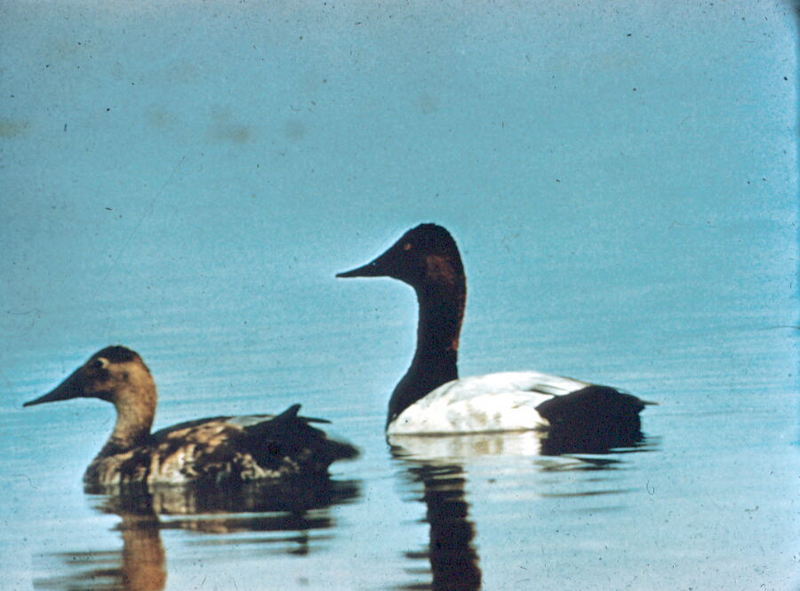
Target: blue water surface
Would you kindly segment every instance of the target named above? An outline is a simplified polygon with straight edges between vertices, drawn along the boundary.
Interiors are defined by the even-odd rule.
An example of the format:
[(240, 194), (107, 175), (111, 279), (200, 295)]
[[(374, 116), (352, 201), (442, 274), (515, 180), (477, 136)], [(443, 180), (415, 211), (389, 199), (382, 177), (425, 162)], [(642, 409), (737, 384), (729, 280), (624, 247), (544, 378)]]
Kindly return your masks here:
[[(2, 220), (0, 270), (1, 483), (0, 571), (7, 589), (738, 589), (797, 589), (800, 579), (797, 418), (797, 22), (790, 2), (324, 2), (19, 2), (0, 4), (0, 148)], [(334, 274), (367, 261), (422, 220), (448, 226), (463, 250), (470, 296), (461, 344), (461, 375), (530, 368), (616, 386), (659, 403), (643, 412), (643, 443), (603, 454), (538, 455), (523, 434), (464, 439), (435, 459), (424, 449), (392, 449), (382, 435), (388, 396), (413, 355), (416, 303), (409, 287), (387, 280), (335, 280)], [(156, 499), (159, 511), (83, 492), (80, 474), (112, 430), (113, 409), (94, 399), (22, 409), (23, 402), (44, 393), (97, 349), (120, 342), (139, 351), (157, 378), (160, 397), (156, 428), (199, 416), (275, 412), (301, 401), (305, 413), (332, 419), (331, 431), (361, 447), (361, 459), (332, 466), (331, 488), (273, 507), (189, 506), (186, 500)]]

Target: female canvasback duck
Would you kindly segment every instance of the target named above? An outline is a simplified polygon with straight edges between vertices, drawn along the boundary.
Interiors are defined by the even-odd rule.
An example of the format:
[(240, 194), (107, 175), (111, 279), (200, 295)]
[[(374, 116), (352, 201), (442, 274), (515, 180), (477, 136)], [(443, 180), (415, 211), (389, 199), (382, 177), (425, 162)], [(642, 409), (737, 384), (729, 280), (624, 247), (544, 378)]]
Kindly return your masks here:
[(92, 397), (111, 402), (116, 408), (117, 420), (110, 438), (83, 474), (86, 488), (107, 487), (130, 484), (187, 484), (193, 482), (220, 484), (308, 475), (325, 474), (332, 461), (355, 457), (358, 451), (349, 444), (328, 439), (325, 433), (308, 423), (329, 421), (299, 417), (300, 404), (293, 405), (279, 415), (257, 415), (200, 419), (178, 424), (150, 434), (157, 403), (156, 385), (148, 368), (137, 353), (123, 346), (111, 346), (100, 350), (49, 393), (23, 404), (27, 406), (84, 397)]
[(422, 224), (407, 232), (388, 250), (367, 265), (336, 275), (341, 278), (387, 276), (405, 282), (415, 289), (419, 306), (416, 352), (410, 367), (395, 388), (390, 400), (386, 428), (388, 435), (445, 434), (514, 431), (548, 428), (553, 435), (590, 439), (595, 436), (606, 438), (610, 435), (632, 435), (640, 432), (639, 413), (647, 402), (612, 388), (568, 378), (529, 371), (496, 373), (459, 379), (457, 365), (459, 338), (466, 302), (466, 281), (462, 261), (454, 239), (445, 228), (434, 224)]

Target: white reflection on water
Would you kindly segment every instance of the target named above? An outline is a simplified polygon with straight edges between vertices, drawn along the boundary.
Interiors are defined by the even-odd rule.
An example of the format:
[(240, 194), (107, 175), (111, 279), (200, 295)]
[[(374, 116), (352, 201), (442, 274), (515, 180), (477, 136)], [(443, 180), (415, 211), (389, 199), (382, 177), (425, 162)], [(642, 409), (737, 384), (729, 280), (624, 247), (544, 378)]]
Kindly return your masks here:
[(569, 454), (604, 454), (614, 451), (620, 453), (627, 448), (638, 450), (653, 448), (654, 440), (648, 439), (641, 433), (604, 438), (600, 439), (594, 438), (577, 442), (568, 436), (572, 433), (560, 433), (554, 430), (546, 431), (529, 431), (480, 433), (445, 435), (392, 435), (387, 438), (395, 456), (422, 461), (440, 461), (449, 459), (459, 461), (486, 456), (551, 456)]
[(467, 460), (471, 458), (490, 455), (534, 456), (540, 453), (542, 445), (542, 435), (534, 431), (523, 432), (462, 434), (445, 436), (428, 436), (398, 435), (390, 436), (388, 440), (396, 456), (423, 461), (437, 459)]

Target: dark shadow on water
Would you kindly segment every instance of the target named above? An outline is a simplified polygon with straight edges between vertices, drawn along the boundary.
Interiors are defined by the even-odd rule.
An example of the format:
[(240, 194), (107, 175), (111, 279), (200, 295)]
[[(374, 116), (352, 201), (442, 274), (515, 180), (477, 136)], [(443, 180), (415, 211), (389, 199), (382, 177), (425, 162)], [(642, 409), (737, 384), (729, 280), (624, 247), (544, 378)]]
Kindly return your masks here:
[(124, 489), (86, 489), (87, 494), (96, 495), (103, 502), (97, 507), (105, 512), (115, 513), (122, 511), (154, 513), (162, 516), (272, 512), (300, 512), (327, 507), (354, 499), (359, 495), (360, 484), (355, 481), (335, 481), (326, 476), (285, 480), (277, 484), (268, 482), (255, 482), (231, 486), (174, 486), (128, 487)]
[(424, 549), (406, 552), (404, 557), (416, 564), (409, 573), (431, 576), (431, 583), (417, 583), (397, 586), (403, 590), (470, 591), (481, 589), (481, 574), (477, 552), (472, 543), (475, 535), (474, 527), (469, 518), (469, 506), (464, 497), (465, 478), (462, 467), (456, 464), (417, 464), (409, 462), (406, 470), (413, 488), (422, 485), (422, 496), (418, 499), (426, 505), (425, 521), (429, 524), (429, 542)]
[[(360, 481), (336, 481), (324, 478), (298, 479), (280, 486), (255, 483), (226, 490), (190, 487), (162, 487), (152, 490), (139, 487), (93, 494), (89, 500), (98, 512), (117, 515), (121, 518), (115, 529), (121, 533), (122, 545), (121, 550), (82, 552), (60, 552), (39, 557), (45, 570), (53, 570), (63, 574), (34, 579), (34, 589), (66, 591), (158, 591), (165, 588), (168, 573), (166, 552), (159, 533), (163, 529), (178, 529), (213, 535), (196, 543), (261, 545), (265, 553), (305, 555), (315, 551), (332, 536), (336, 523), (329, 511), (332, 506), (352, 502), (360, 496)], [(253, 536), (243, 538), (248, 532)]]
[[(595, 446), (557, 446), (550, 447), (543, 445), (541, 458), (537, 459), (536, 464), (542, 472), (583, 471), (607, 471), (614, 470), (624, 467), (627, 462), (620, 457), (628, 454), (647, 453), (660, 451), (661, 438), (643, 435), (634, 441), (630, 441), (625, 445)], [(561, 453), (554, 453), (557, 449)]]
[(646, 436), (639, 430), (638, 425), (633, 428), (613, 430), (579, 431), (572, 429), (565, 425), (557, 428), (552, 428), (541, 435), (541, 455), (550, 456), (558, 456), (568, 454), (606, 454), (624, 449), (642, 451), (647, 441)]

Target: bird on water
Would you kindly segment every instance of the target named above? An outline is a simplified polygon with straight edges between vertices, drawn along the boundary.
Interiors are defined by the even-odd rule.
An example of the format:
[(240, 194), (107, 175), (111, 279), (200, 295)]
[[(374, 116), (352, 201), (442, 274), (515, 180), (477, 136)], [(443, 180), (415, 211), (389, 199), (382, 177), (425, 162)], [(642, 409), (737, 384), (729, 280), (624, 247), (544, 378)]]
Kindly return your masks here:
[(336, 460), (356, 457), (359, 453), (352, 445), (331, 439), (311, 423), (328, 423), (326, 420), (299, 416), (300, 405), (296, 403), (278, 415), (225, 416), (188, 421), (151, 433), (157, 402), (156, 384), (148, 367), (136, 352), (123, 346), (109, 346), (97, 352), (50, 392), (23, 405), (30, 406), (76, 398), (96, 398), (112, 403), (118, 415), (111, 436), (86, 469), (83, 482), (88, 489), (102, 488), (133, 484), (156, 485), (163, 484), (180, 485), (198, 482), (213, 485), (235, 484), (253, 481), (275, 481), (302, 476), (326, 475), (330, 464)]
[(552, 437), (584, 442), (619, 437), (630, 439), (641, 435), (639, 414), (649, 402), (610, 387), (534, 371), (501, 372), (459, 379), (458, 366), (459, 339), (466, 305), (466, 278), (459, 250), (451, 234), (443, 226), (427, 223), (409, 230), (381, 255), (363, 266), (336, 275), (341, 278), (366, 277), (390, 277), (410, 285), (415, 291), (418, 302), (418, 317), (416, 350), (409, 369), (396, 386), (390, 398), (386, 426), (387, 435), (478, 433), (533, 430), (547, 430)]

